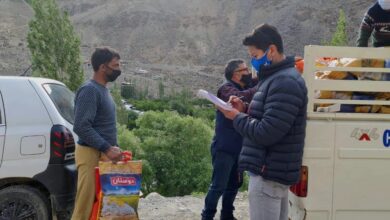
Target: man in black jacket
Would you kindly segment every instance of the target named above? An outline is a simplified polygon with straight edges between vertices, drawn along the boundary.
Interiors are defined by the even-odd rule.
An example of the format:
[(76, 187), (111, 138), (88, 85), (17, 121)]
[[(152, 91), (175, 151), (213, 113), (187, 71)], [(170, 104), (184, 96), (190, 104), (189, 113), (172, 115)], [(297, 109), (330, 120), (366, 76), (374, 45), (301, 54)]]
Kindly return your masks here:
[[(237, 166), (238, 162), (238, 158), (242, 145), (242, 138), (240, 134), (234, 130), (232, 121), (228, 119), (219, 111), (217, 111), (216, 118), (215, 135), (212, 142), (211, 149), (213, 169), (212, 182), (205, 200), (205, 206), (202, 213), (202, 220), (212, 220), (215, 215), (219, 198), (222, 196), (222, 201), (221, 220), (234, 220), (233, 212), (234, 208), (233, 204), (239, 188), (242, 184), (242, 172), (238, 172)], [(225, 75), (226, 81), (218, 90), (217, 96), (224, 101), (228, 101), (231, 95), (241, 97), (244, 101), (249, 102), (256, 90), (254, 82), (246, 64), (243, 60), (237, 59), (229, 61), (225, 68)]]
[(294, 67), (295, 63), (293, 57), (286, 57), (283, 53), (283, 41), (276, 28), (266, 24), (258, 27), (244, 39), (243, 44), (248, 47), (249, 53), (252, 57), (252, 66), (258, 71), (259, 87), (248, 107), (238, 97), (231, 97), (230, 101), (236, 109), (229, 111), (219, 109), (227, 118), (232, 119), (235, 130), (242, 135), (244, 139), (239, 161), (239, 168), (248, 171), (250, 176), (249, 191), (250, 220), (288, 220), (288, 190), (289, 186), (296, 183), (299, 178), (302, 161), (306, 124), (307, 90), (303, 79)]

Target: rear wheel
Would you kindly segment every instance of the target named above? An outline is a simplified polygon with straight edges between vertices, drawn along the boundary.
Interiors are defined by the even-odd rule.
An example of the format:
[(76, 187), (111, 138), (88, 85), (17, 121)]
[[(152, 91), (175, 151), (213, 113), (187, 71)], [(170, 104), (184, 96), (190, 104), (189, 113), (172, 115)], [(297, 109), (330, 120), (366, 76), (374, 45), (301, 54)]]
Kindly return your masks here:
[(29, 186), (21, 185), (13, 186), (0, 190), (0, 220), (50, 220), (50, 207), (48, 198), (43, 195), (38, 189)]
[(62, 211), (58, 213), (57, 214), (57, 220), (70, 220), (72, 215), (72, 210), (68, 210), (66, 211)]

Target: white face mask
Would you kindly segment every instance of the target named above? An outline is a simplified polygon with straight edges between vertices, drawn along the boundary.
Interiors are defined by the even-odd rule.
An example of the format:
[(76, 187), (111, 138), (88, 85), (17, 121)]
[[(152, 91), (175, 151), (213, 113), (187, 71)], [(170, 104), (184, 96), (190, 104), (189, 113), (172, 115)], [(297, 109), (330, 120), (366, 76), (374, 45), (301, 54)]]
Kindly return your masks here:
[(380, 5), (383, 10), (390, 10), (390, 0), (378, 0), (379, 5)]

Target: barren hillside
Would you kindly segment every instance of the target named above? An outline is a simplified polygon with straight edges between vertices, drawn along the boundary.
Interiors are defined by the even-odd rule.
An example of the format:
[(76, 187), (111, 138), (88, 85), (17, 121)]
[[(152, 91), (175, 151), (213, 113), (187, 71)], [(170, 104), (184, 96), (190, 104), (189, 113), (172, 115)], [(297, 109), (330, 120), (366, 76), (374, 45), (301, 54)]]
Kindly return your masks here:
[[(297, 54), (302, 55), (304, 45), (311, 44), (320, 44), (324, 39), (329, 39), (337, 21), (339, 9), (344, 9), (347, 19), (350, 45), (353, 45), (356, 38), (358, 26), (365, 11), (374, 1), (348, 0), (331, 0), (327, 1), (315, 0), (310, 1), (298, 0), (195, 0), (114, 0), (110, 1), (100, 0), (80, 0), (76, 1), (58, 0), (61, 8), (69, 12), (78, 33), (82, 40), (82, 50), (84, 59), (88, 60), (90, 54), (94, 47), (101, 45), (109, 45), (119, 50), (124, 60), (129, 62), (126, 67), (127, 78), (135, 78), (149, 82), (151, 87), (154, 82), (162, 80), (167, 87), (179, 88), (190, 84), (194, 87), (205, 86), (212, 89), (221, 82), (221, 66), (229, 59), (237, 57), (248, 59), (245, 49), (241, 44), (243, 36), (250, 31), (257, 25), (265, 22), (277, 26), (285, 40), (286, 54)], [(25, 38), (28, 30), (27, 24), (33, 13), (27, 4), (22, 0), (0, 0), (0, 75), (18, 74), (29, 66), (29, 55)], [(145, 74), (139, 69), (145, 70), (150, 74)]]

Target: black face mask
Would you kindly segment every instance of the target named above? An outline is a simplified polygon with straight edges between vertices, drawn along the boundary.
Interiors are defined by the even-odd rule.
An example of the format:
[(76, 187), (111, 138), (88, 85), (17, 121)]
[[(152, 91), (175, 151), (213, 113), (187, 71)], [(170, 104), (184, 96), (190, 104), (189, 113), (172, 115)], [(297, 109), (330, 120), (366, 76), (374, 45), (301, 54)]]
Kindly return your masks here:
[(108, 82), (112, 82), (116, 80), (121, 74), (121, 70), (111, 69), (110, 67), (106, 67), (112, 70), (111, 74), (106, 74), (106, 79)]
[(244, 86), (246, 86), (250, 85), (252, 81), (252, 77), (251, 74), (247, 74), (245, 75), (241, 75), (241, 77), (240, 81), (246, 85)]

